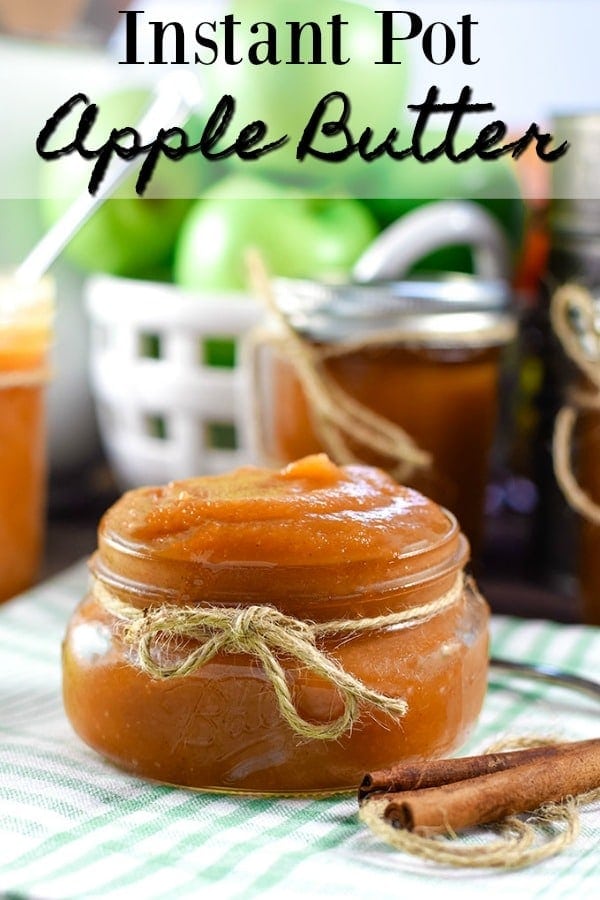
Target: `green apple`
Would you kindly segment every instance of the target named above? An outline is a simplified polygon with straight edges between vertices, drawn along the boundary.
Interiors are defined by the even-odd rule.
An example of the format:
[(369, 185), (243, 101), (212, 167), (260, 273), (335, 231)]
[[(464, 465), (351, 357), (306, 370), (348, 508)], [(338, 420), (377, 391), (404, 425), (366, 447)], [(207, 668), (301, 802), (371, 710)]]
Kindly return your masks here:
[[(275, 172), (324, 195), (345, 181), (351, 170), (363, 168), (365, 164), (355, 156), (340, 164), (320, 161), (310, 157), (300, 163), (295, 158), (297, 144), (318, 102), (333, 90), (347, 93), (352, 105), (351, 125), (357, 136), (370, 125), (381, 142), (402, 117), (407, 93), (408, 67), (406, 61), (407, 50), (400, 45), (396, 55), (404, 61), (399, 65), (377, 65), (382, 51), (381, 20), (374, 10), (346, 0), (236, 0), (230, 8), (242, 25), (238, 32), (246, 37), (240, 44), (244, 58), (250, 44), (265, 37), (264, 27), (255, 36), (249, 33), (251, 24), (268, 22), (277, 27), (279, 65), (252, 65), (245, 61), (238, 65), (226, 65), (220, 62), (207, 68), (208, 97), (213, 104), (226, 92), (237, 100), (237, 117), (241, 125), (259, 118), (268, 123), (271, 140), (275, 140), (286, 134), (291, 138), (287, 145), (265, 156), (256, 163), (256, 171), (262, 175)], [(290, 53), (289, 21), (318, 23), (323, 36), (323, 64), (284, 64)], [(331, 59), (329, 19), (338, 13), (349, 24), (343, 28), (342, 55), (350, 60), (346, 65), (334, 65)], [(332, 151), (343, 146), (342, 138), (318, 138), (316, 145), (322, 151)], [(312, 49), (310, 32), (306, 31), (302, 38), (302, 48), (308, 60)], [(337, 118), (340, 108), (332, 104), (330, 115)]]
[(237, 291), (247, 289), (245, 254), (250, 247), (258, 248), (270, 270), (277, 276), (327, 279), (347, 278), (353, 265), (377, 233), (375, 222), (364, 205), (351, 199), (309, 200), (296, 191), (247, 176), (231, 176), (205, 194), (203, 200), (194, 206), (184, 224), (177, 247), (175, 265), (175, 278), (180, 285), (192, 289), (223, 291)]
[[(143, 159), (133, 165), (133, 172), (115, 194), (102, 205), (65, 249), (65, 256), (84, 270), (105, 272), (130, 277), (144, 277), (155, 271), (169, 267), (177, 234), (192, 202), (190, 198), (196, 197), (217, 173), (212, 164), (191, 156), (176, 163), (161, 156), (144, 198), (135, 195), (135, 181)], [(76, 196), (86, 190), (93, 164), (77, 155), (71, 155), (42, 164), (41, 175), (42, 216), (48, 226), (58, 219)], [(107, 138), (112, 128), (135, 126), (149, 102), (149, 92), (143, 89), (129, 89), (115, 92), (98, 99), (99, 115), (89, 138), (89, 147), (99, 147)], [(53, 145), (60, 146), (61, 138), (71, 140), (74, 119), (72, 115), (53, 140)], [(192, 138), (197, 139), (202, 124), (192, 119), (187, 127)]]
[[(102, 272), (125, 277), (138, 278), (151, 278), (157, 265), (161, 270), (168, 266), (178, 231), (189, 207), (189, 202), (184, 200), (140, 200), (109, 199), (94, 217), (80, 231), (65, 250), (64, 255), (72, 263), (87, 272)], [(46, 221), (50, 226), (67, 206), (57, 199), (51, 199), (45, 204)]]

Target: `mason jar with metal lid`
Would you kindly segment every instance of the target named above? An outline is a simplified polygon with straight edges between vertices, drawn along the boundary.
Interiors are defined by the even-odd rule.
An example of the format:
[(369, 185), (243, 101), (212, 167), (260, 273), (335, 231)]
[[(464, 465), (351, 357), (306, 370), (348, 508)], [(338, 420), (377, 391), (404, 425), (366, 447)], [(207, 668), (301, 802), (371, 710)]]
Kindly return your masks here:
[(511, 295), (507, 282), (463, 275), (450, 274), (385, 283), (328, 285), (286, 280), (275, 281), (270, 321), (256, 336), (250, 351), (254, 397), (250, 427), (255, 458), (276, 466), (325, 449), (338, 463), (363, 462), (380, 466), (454, 512), (474, 547), (481, 535), (486, 479), (497, 417), (501, 351), (516, 336), (516, 320), (511, 308)]

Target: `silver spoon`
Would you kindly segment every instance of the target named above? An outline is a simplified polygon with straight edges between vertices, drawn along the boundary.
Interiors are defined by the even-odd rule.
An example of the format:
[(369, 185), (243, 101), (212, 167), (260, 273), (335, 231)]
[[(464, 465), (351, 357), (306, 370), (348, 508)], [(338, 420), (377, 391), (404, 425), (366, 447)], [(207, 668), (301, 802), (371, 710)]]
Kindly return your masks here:
[(571, 689), (600, 701), (600, 683), (573, 674), (549, 665), (539, 665), (515, 662), (493, 657), (490, 661), (490, 669), (517, 677), (528, 678)]
[[(121, 184), (135, 161), (117, 158), (113, 160), (96, 194), (91, 196), (87, 190), (77, 198), (28, 255), (14, 273), (15, 280), (23, 285), (29, 286), (38, 282), (79, 230), (98, 208)], [(146, 112), (136, 127), (144, 143), (154, 139), (159, 129), (170, 126), (176, 121), (184, 121), (187, 116), (201, 101), (200, 87), (195, 77), (180, 72), (163, 79), (157, 86), (155, 96)]]

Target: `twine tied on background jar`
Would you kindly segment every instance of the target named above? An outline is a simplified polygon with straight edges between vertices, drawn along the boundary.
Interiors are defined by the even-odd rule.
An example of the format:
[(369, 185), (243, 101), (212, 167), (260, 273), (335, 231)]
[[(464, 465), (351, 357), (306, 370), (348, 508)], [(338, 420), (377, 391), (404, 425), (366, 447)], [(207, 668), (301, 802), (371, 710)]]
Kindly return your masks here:
[(261, 258), (252, 253), (248, 260), (253, 291), (266, 312), (265, 324), (252, 332), (243, 346), (242, 368), (246, 375), (247, 402), (244, 411), (250, 456), (258, 462), (276, 468), (313, 453), (326, 452), (338, 465), (366, 464), (385, 469), (397, 482), (408, 485), (456, 514), (476, 556), (481, 543), (486, 484), (500, 405), (500, 378), (503, 351), (517, 334), (509, 284), (502, 278), (489, 279), (453, 273), (408, 277), (401, 281), (330, 283), (284, 279), (271, 281)]
[[(404, 426), (353, 397), (328, 370), (328, 363), (363, 351), (388, 350), (401, 346), (408, 348), (452, 348), (453, 352), (478, 352), (483, 347), (504, 346), (516, 336), (516, 324), (505, 307), (504, 285), (498, 281), (483, 285), (490, 295), (482, 303), (478, 293), (483, 289), (472, 279), (448, 276), (449, 280), (433, 283), (433, 289), (440, 296), (432, 298), (422, 291), (432, 290), (432, 283), (320, 285), (307, 282), (277, 282), (277, 289), (286, 293), (285, 297), (278, 296), (261, 257), (257, 252), (250, 252), (247, 257), (250, 280), (256, 296), (270, 317), (269, 325), (254, 330), (246, 344), (245, 357), (252, 384), (252, 407), (250, 429), (258, 458), (277, 464), (283, 461), (270, 458), (259, 399), (261, 394), (257, 348), (270, 346), (279, 352), (297, 376), (308, 402), (312, 426), (323, 450), (339, 465), (373, 463), (373, 455), (390, 461), (383, 466), (399, 483), (411, 483), (415, 474), (425, 473), (431, 484), (444, 480), (432, 452), (423, 448)], [(294, 316), (289, 312), (296, 304), (295, 289), (305, 292)], [(316, 329), (299, 327), (298, 322), (312, 320), (316, 322)], [(342, 329), (332, 340), (331, 328)], [(380, 316), (381, 327), (374, 324)]]
[[(366, 449), (382, 455), (392, 461), (389, 471), (400, 483), (408, 481), (416, 469), (429, 469), (432, 465), (432, 455), (421, 448), (405, 430), (356, 400), (340, 387), (323, 366), (328, 358), (372, 346), (390, 345), (406, 337), (406, 329), (366, 335), (355, 341), (338, 344), (334, 347), (320, 348), (314, 346), (294, 329), (278, 304), (270, 278), (260, 254), (252, 250), (248, 255), (248, 268), (254, 292), (276, 324), (278, 329), (256, 329), (249, 339), (248, 346), (254, 348), (257, 343), (269, 343), (282, 351), (297, 373), (310, 405), (314, 428), (328, 455), (340, 466), (364, 462), (351, 448), (348, 438)], [(265, 442), (260, 440), (261, 431), (259, 411), (255, 403), (253, 432), (259, 436), (261, 456), (266, 457)], [(252, 365), (251, 370), (256, 379), (256, 367)], [(252, 396), (259, 396), (256, 387)]]
[(600, 506), (579, 483), (573, 469), (572, 454), (575, 429), (580, 415), (587, 411), (600, 411), (600, 331), (596, 319), (596, 304), (590, 291), (578, 284), (567, 284), (555, 291), (551, 305), (551, 320), (553, 328), (565, 352), (589, 385), (585, 387), (570, 387), (567, 402), (558, 413), (555, 424), (553, 447), (554, 469), (557, 480), (570, 506), (593, 524), (600, 525)]

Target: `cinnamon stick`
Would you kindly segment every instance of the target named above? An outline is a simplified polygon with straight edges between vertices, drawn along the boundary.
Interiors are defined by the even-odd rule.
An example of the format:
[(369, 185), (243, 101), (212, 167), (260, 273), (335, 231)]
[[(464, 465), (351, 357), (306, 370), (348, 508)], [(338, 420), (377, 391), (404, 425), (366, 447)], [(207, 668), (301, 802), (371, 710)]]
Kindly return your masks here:
[(573, 752), (598, 742), (594, 740), (562, 744), (544, 745), (521, 750), (439, 760), (430, 760), (420, 764), (400, 764), (389, 769), (366, 774), (358, 790), (358, 798), (361, 803), (369, 796), (376, 793), (393, 793), (431, 788), (501, 771), (536, 760), (550, 760), (558, 754), (562, 754), (568, 749)]
[(392, 795), (383, 815), (392, 825), (425, 835), (455, 832), (477, 825), (498, 821), (508, 816), (532, 811), (549, 802), (557, 802), (595, 789), (600, 787), (600, 739), (557, 746), (554, 754), (548, 759), (538, 757), (506, 769), (449, 784), (417, 790), (406, 791)]

